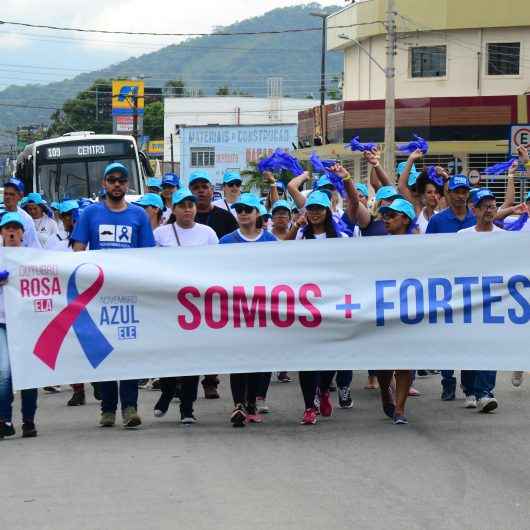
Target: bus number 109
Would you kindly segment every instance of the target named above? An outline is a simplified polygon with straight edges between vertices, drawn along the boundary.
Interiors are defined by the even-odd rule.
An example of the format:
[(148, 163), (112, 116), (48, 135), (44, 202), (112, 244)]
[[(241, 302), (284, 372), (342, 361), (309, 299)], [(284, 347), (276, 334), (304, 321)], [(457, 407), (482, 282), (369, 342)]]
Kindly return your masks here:
[(47, 149), (47, 158), (60, 158), (61, 156), (61, 151), (60, 147), (53, 147)]

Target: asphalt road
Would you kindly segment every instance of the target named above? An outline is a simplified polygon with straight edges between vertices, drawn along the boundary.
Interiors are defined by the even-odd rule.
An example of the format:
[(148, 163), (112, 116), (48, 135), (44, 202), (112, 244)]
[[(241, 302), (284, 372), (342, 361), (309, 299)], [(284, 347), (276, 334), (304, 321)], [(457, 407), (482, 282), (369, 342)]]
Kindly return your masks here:
[(435, 376), (419, 380), (416, 386), (424, 395), (410, 399), (408, 426), (394, 426), (381, 413), (377, 392), (362, 390), (366, 375), (357, 373), (353, 385), (355, 408), (335, 411), (334, 416), (308, 428), (298, 424), (303, 406), (298, 384), (272, 384), (269, 401), (273, 411), (263, 424), (236, 430), (228, 422), (230, 410), (229, 387), (223, 378), (221, 401), (199, 401), (196, 410), (201, 422), (191, 428), (176, 425), (178, 406), (173, 407), (164, 419), (154, 419), (151, 411), (159, 393), (141, 390), (141, 412), (145, 426), (134, 432), (97, 427), (98, 405), (91, 397), (85, 407), (65, 407), (70, 392), (40, 396), (38, 419), (39, 437), (35, 439), (6, 439), (0, 442), (0, 529), (106, 530), (167, 529), (327, 529), (473, 529), (530, 529), (530, 378), (519, 390), (512, 387), (507, 373), (500, 376), (497, 393), (500, 405), (496, 413), (485, 416), (462, 408), (463, 400), (443, 404), (439, 398), (439, 378)]

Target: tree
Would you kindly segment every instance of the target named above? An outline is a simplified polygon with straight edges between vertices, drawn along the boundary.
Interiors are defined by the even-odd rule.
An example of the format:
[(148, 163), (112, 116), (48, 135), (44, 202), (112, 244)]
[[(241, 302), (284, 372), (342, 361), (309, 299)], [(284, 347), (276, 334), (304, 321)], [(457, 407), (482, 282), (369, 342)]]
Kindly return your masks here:
[(229, 96), (230, 94), (230, 88), (225, 83), (225, 85), (218, 88), (216, 92), (216, 95), (219, 96)]
[(165, 83), (165, 87), (167, 90), (166, 92), (168, 96), (177, 97), (183, 97), (188, 96), (188, 92), (185, 87), (185, 82), (180, 79), (176, 80), (171, 80)]
[(145, 108), (144, 113), (144, 134), (148, 136), (152, 139), (162, 139), (164, 136), (164, 106), (160, 101), (148, 104)]
[(54, 112), (51, 117), (52, 122), (48, 130), (48, 137), (60, 136), (68, 132), (84, 130), (88, 130), (93, 131), (97, 134), (112, 134), (112, 117), (110, 112), (112, 99), (112, 85), (110, 80), (98, 79), (86, 90), (80, 93), (74, 98), (66, 101), (61, 109)]

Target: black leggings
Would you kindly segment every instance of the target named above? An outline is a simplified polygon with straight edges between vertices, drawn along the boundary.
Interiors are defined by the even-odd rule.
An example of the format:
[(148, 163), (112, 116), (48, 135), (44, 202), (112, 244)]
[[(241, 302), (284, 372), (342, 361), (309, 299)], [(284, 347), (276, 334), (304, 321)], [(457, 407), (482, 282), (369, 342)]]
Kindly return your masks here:
[(314, 400), (318, 387), (323, 392), (328, 391), (336, 371), (312, 371), (310, 372), (299, 372), (299, 376), (300, 384), (305, 404), (305, 408), (309, 409), (314, 407)]
[[(256, 404), (256, 396), (265, 397), (262, 392), (266, 393), (271, 374), (257, 373), (250, 373), (246, 374), (230, 374), (230, 382), (233, 400), (235, 405), (242, 404), (246, 404), (252, 406)], [(268, 383), (266, 377), (266, 376), (268, 376)]]
[(257, 395), (257, 397), (262, 397), (260, 398), (266, 399), (267, 394), (270, 384), (272, 375), (271, 371), (266, 373), (261, 373), (260, 376), (260, 382), (258, 386)]
[(199, 376), (175, 377), (164, 378), (160, 378), (161, 399), (165, 400), (169, 403), (175, 396), (178, 382), (181, 384), (180, 401), (181, 401), (180, 408), (181, 412), (189, 413), (193, 413), (193, 404), (197, 399), (197, 395), (199, 380)]

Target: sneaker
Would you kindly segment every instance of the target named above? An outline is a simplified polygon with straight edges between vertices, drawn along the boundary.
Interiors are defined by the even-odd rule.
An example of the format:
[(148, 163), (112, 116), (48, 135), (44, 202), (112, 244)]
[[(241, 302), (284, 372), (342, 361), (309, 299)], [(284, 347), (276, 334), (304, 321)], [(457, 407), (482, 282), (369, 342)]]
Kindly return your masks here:
[(409, 389), (408, 394), (409, 397), (417, 397), (421, 395), (421, 394), (418, 390), (411, 386)]
[(34, 421), (29, 420), (25, 420), (23, 421), (22, 430), (22, 437), (25, 438), (33, 438), (37, 436), (37, 430)]
[(60, 393), (61, 391), (61, 390), (60, 386), (47, 386), (42, 389), (45, 391), (45, 392), (54, 394), (56, 393)]
[(83, 392), (74, 392), (72, 396), (68, 402), (67, 401), (67, 406), (80, 406), (85, 405), (86, 401), (85, 393)]
[(154, 416), (158, 418), (164, 417), (167, 412), (169, 408), (170, 402), (168, 402), (165, 396), (161, 394), (161, 396), (157, 402), (154, 407)]
[(100, 426), (105, 427), (113, 427), (115, 424), (116, 418), (116, 414), (113, 412), (103, 412), (101, 415), (100, 422)]
[(313, 407), (309, 409), (305, 410), (303, 417), (303, 418), (300, 423), (303, 425), (315, 425), (317, 422), (317, 416), (316, 411)]
[(15, 429), (12, 423), (10, 422), (0, 421), (0, 439), (7, 437), (14, 436), (16, 433)]
[(122, 412), (123, 426), (128, 429), (137, 427), (141, 425), (141, 419), (139, 416), (135, 407), (130, 406), (125, 408)]
[(241, 428), (245, 426), (247, 416), (246, 415), (245, 411), (243, 409), (242, 405), (238, 405), (234, 410), (231, 416), (230, 420), (234, 428)]
[(475, 396), (466, 396), (464, 406), (467, 409), (476, 409), (477, 407), (477, 401)]
[(524, 375), (524, 372), (520, 371), (514, 371), (511, 378), (511, 382), (514, 387), (520, 387), (522, 383)]
[(330, 395), (330, 391), (320, 393), (320, 412), (323, 417), (328, 417), (332, 416), (333, 411), (333, 407)]
[(256, 400), (256, 409), (259, 414), (265, 414), (270, 413), (270, 410), (266, 403), (265, 399), (261, 397), (257, 397)]
[(258, 424), (263, 423), (263, 417), (259, 414), (257, 412), (255, 413), (248, 413), (246, 419), (247, 423), (254, 423)]
[(289, 377), (288, 372), (279, 372), (277, 378), (280, 383), (288, 383), (292, 382), (292, 379)]
[(197, 423), (197, 421), (196, 417), (192, 414), (181, 415), (181, 424), (186, 425), (191, 425)]
[(353, 407), (353, 401), (351, 395), (351, 391), (349, 387), (341, 387), (338, 391), (339, 403), (339, 407), (342, 409), (348, 409)]
[(396, 415), (393, 419), (393, 424), (396, 425), (404, 425), (408, 424), (408, 419), (404, 416), (400, 415)]
[(479, 412), (484, 413), (488, 413), (498, 408), (498, 403), (496, 399), (491, 397), (483, 397), (478, 400), (478, 406)]

